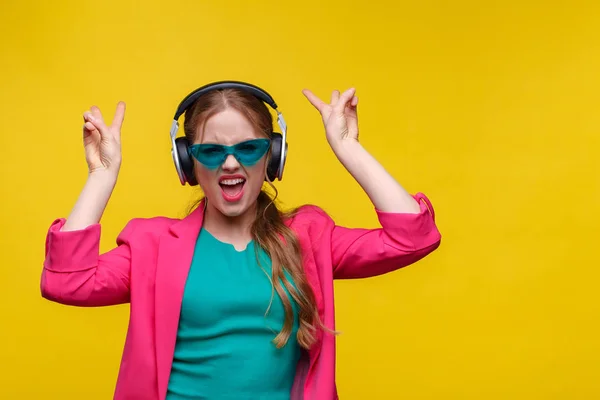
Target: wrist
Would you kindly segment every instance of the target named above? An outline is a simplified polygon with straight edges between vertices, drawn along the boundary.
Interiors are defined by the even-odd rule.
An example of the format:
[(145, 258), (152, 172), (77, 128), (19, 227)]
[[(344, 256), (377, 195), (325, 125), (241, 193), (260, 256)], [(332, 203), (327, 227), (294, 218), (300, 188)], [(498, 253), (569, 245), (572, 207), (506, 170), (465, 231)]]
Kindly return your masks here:
[(115, 185), (118, 177), (118, 169), (99, 169), (95, 170), (89, 172), (88, 177), (88, 182), (93, 184), (110, 185)]
[(351, 160), (356, 158), (360, 153), (364, 151), (363, 146), (357, 140), (353, 139), (343, 139), (336, 142), (330, 144), (334, 152), (340, 161), (347, 160)]

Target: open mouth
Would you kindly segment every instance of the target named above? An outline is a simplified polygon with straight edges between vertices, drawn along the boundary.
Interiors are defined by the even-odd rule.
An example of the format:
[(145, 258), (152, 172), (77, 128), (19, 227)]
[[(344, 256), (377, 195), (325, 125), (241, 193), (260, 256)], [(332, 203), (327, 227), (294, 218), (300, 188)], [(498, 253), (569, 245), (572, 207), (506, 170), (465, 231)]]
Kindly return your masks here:
[(230, 202), (237, 201), (242, 198), (244, 186), (246, 181), (244, 177), (236, 177), (234, 178), (224, 178), (220, 179), (219, 184), (222, 190), (222, 193), (225, 200)]

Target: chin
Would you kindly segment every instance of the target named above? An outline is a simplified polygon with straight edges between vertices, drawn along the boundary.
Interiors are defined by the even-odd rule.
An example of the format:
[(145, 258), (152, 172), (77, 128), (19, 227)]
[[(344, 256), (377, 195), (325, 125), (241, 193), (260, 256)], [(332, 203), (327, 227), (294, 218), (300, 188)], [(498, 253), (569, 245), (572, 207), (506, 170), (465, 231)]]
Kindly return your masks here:
[(245, 204), (224, 204), (220, 202), (215, 206), (223, 215), (230, 218), (234, 218), (243, 215), (247, 212), (250, 207)]
[(215, 209), (219, 211), (225, 217), (233, 218), (241, 216), (247, 213), (254, 205), (260, 191), (253, 190), (249, 187), (243, 187), (244, 192), (239, 198), (234, 200), (224, 195), (220, 187), (218, 187), (209, 195), (207, 192), (208, 203), (213, 205)]

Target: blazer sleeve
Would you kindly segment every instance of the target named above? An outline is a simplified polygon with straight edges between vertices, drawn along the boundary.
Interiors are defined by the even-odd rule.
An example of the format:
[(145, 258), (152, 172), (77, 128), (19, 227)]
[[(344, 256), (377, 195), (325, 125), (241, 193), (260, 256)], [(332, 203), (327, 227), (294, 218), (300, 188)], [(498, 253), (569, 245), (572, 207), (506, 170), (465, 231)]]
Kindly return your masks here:
[(441, 235), (435, 223), (435, 212), (429, 199), (423, 193), (417, 193), (413, 197), (420, 203), (420, 212), (415, 214), (407, 213), (389, 213), (376, 210), (381, 227), (376, 229), (368, 229), (346, 228), (335, 225), (332, 230), (331, 247), (334, 279), (346, 279), (372, 277), (396, 270), (414, 263), (423, 258), (439, 247), (441, 240)]
[(100, 254), (99, 249), (101, 230), (100, 224), (94, 224), (80, 230), (68, 231), (60, 231), (66, 222), (65, 218), (54, 220), (47, 233), (45, 248), (45, 257), (41, 279), (41, 293), (44, 298), (61, 304), (87, 307), (115, 305), (129, 302), (130, 296), (130, 281), (131, 253), (130, 242), (134, 229), (134, 220), (130, 221), (117, 237), (117, 246), (105, 253)]

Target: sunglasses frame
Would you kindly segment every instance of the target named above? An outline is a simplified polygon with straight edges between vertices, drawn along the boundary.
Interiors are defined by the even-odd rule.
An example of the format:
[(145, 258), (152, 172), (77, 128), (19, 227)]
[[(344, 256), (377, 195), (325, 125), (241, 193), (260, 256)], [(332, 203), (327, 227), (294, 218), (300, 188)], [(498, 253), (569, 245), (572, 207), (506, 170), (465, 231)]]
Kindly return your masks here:
[[(220, 144), (212, 143), (192, 144), (188, 149), (189, 155), (197, 160), (201, 164), (210, 169), (216, 169), (225, 162), (229, 155), (233, 155), (239, 163), (245, 166), (253, 166), (263, 157), (267, 154), (271, 146), (271, 140), (267, 138), (259, 138), (257, 139), (251, 139), (229, 146)], [(244, 159), (244, 155), (240, 155), (240, 147), (249, 145), (247, 144), (257, 144), (257, 148), (260, 149), (260, 155), (251, 154), (252, 160)], [(201, 156), (202, 149), (209, 149), (212, 148), (222, 151), (222, 155), (219, 153), (219, 162), (210, 162)]]

